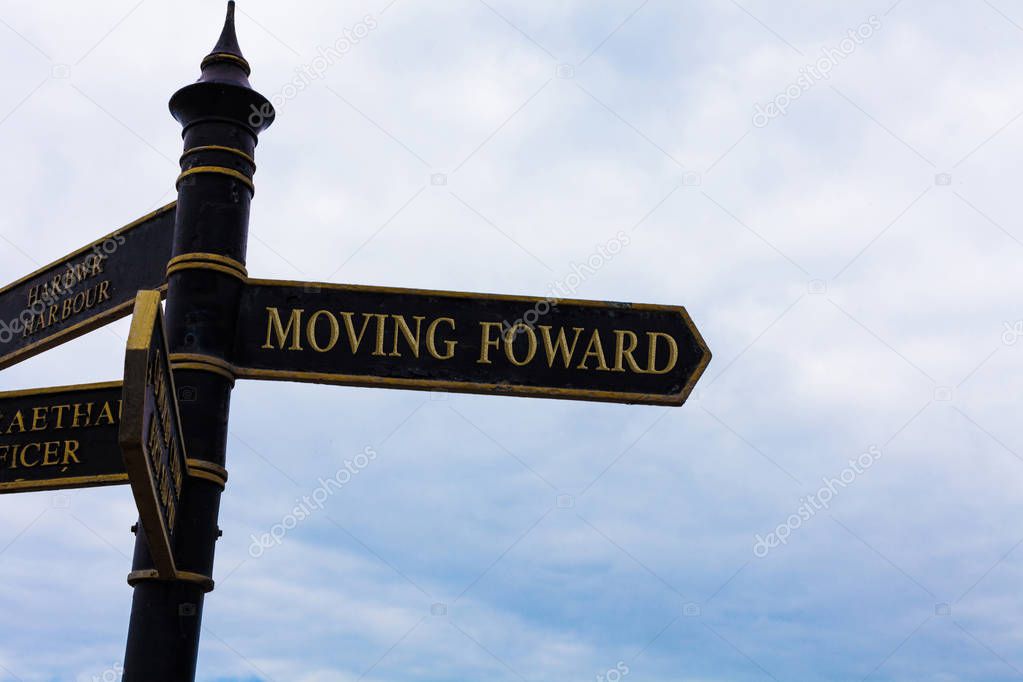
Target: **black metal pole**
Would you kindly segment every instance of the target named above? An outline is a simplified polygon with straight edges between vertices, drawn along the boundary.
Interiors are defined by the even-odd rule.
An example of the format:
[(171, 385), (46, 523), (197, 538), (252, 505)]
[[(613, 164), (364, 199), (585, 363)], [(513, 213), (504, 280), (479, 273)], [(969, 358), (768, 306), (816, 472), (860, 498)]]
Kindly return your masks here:
[(232, 0), (223, 32), (213, 52), (203, 60), (201, 80), (178, 91), (171, 99), (170, 110), (183, 127), (184, 148), (179, 179), (173, 257), (168, 268), (166, 323), (189, 463), (189, 475), (179, 507), (175, 541), (175, 555), (179, 574), (176, 580), (162, 580), (155, 574), (143, 533), (138, 532), (130, 582), (134, 590), (123, 677), (124, 682), (192, 682), (195, 678), (204, 596), (214, 587), (212, 578), (220, 498), (227, 476), (225, 461), (230, 400), (234, 379), (228, 359), (234, 337), (237, 306), (244, 281), (250, 203), (253, 195), (254, 155), (258, 135), (272, 123), (275, 114), (269, 102), (248, 85), (249, 66), (239, 49), (234, 26), (234, 4)]

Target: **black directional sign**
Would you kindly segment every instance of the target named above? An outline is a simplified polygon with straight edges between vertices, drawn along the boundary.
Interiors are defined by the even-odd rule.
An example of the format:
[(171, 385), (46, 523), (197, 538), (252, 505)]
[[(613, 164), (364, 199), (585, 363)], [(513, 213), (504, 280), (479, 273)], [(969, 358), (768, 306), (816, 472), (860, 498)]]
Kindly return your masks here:
[(176, 204), (171, 204), (96, 241), (0, 290), (0, 370), (129, 314), (137, 290), (163, 288), (172, 246)]
[(122, 386), (120, 382), (0, 393), (0, 493), (5, 493), (125, 484), (128, 480), (118, 442)]
[(178, 508), (187, 472), (187, 460), (180, 422), (176, 392), (169, 362), (161, 306), (161, 294), (157, 291), (138, 292), (126, 353), (123, 401), (124, 406), (120, 434), (120, 443), (130, 482), (154, 564), (161, 577), (172, 579), (177, 573), (173, 550)]
[(710, 360), (709, 350), (683, 307), (678, 307), (319, 284), (250, 280), (242, 297), (233, 361), (239, 378), (276, 380), (664, 405), (682, 405)]
[[(235, 3), (229, 0), (226, 21), (217, 45), (200, 63), (201, 76), (172, 95), (169, 110), (182, 127), (184, 147), (176, 184), (179, 200), (0, 290), (0, 370), (135, 311), (126, 350), (124, 382), (0, 394), (0, 493), (129, 482), (141, 519), (128, 583), (135, 589), (124, 660), (124, 682), (192, 682), (195, 678), (205, 593), (211, 591), (220, 496), (228, 476), (225, 466), (231, 392), (236, 378), (675, 406), (684, 404), (710, 361), (711, 353), (684, 307), (275, 281), (250, 279), (245, 262), (258, 139), (277, 117), (272, 103), (250, 87), (251, 66), (240, 51), (234, 25)], [(178, 404), (174, 372), (200, 389)], [(187, 458), (181, 418), (186, 423), (196, 459)], [(168, 294), (169, 344), (160, 299)]]

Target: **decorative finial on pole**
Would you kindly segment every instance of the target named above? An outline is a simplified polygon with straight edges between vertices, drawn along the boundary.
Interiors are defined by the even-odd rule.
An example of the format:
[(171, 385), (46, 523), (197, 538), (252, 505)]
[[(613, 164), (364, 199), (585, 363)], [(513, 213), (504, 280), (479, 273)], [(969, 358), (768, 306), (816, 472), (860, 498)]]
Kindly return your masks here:
[(235, 28), (235, 0), (229, 0), (227, 14), (223, 30), (217, 43), (213, 50), (202, 62), (203, 74), (203, 80), (219, 80), (231, 77), (227, 71), (220, 69), (208, 74), (206, 70), (215, 71), (210, 67), (223, 66), (229, 66), (240, 67), (244, 74), (244, 85), (248, 85), (247, 76), (252, 73), (250, 66), (242, 54)]
[(219, 40), (214, 50), (216, 52), (231, 53), (242, 57), (240, 50), (235, 30), (235, 15), (236, 5), (235, 0), (229, 0), (225, 24)]
[(172, 97), (170, 104), (172, 114), (186, 129), (194, 123), (214, 117), (235, 121), (249, 129), (254, 136), (266, 129), (273, 121), (275, 113), (271, 104), (261, 95), (253, 90), (248, 79), (251, 69), (240, 48), (235, 27), (235, 1), (230, 0), (223, 30), (212, 52), (201, 61), (201, 76), (197, 82), (183, 88)]

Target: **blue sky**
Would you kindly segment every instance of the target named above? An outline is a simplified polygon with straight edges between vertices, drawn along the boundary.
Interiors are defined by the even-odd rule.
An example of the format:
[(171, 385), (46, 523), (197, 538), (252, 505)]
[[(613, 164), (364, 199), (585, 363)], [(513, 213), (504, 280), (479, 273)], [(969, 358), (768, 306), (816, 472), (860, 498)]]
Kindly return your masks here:
[[(260, 141), (248, 265), (255, 277), (541, 295), (623, 230), (632, 244), (579, 286), (577, 297), (686, 305), (716, 356), (689, 404), (673, 409), (281, 384), (239, 383), (235, 393), (215, 591), (206, 602), (200, 681), (614, 680), (613, 671), (637, 682), (1012, 680), (1023, 676), (1021, 612), (1023, 439), (1016, 427), (1021, 369), (1023, 241), (1016, 172), (1023, 147), (1018, 63), (1023, 55), (1023, 12), (1008, 2), (767, 2), (418, 0), (280, 3), (246, 0), (239, 5), (239, 35), (260, 92), (285, 97), (275, 124)], [(193, 80), (223, 21), (221, 2), (129, 0), (95, 4), (0, 2), (1, 273), (11, 281), (172, 199), (181, 131), (165, 109), (171, 92)], [(7, 496), (0, 500), (0, 681), (115, 679), (126, 633), (134, 505), (128, 488)], [(124, 321), (2, 372), (1, 390), (119, 378), (127, 326)], [(251, 544), (366, 448), (377, 455), (319, 509), (263, 552)], [(294, 93), (284, 87), (348, 30), (365, 35)], [(787, 91), (786, 114), (754, 118)], [(822, 59), (830, 60), (828, 77), (805, 76)], [(765, 553), (756, 543), (785, 536)]]

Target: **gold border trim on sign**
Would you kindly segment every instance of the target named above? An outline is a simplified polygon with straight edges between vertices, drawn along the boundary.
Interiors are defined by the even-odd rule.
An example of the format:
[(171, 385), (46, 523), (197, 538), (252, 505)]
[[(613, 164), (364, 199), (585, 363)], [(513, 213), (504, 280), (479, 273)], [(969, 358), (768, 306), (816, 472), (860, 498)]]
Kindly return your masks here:
[[(516, 386), (505, 384), (428, 380), (277, 370), (251, 369), (238, 366), (207, 356), (179, 354), (172, 356), (173, 370), (193, 370), (210, 372), (230, 379), (286, 381), (367, 388), (390, 388), (406, 390), (436, 391), (517, 397), (550, 398), (619, 403), (670, 406), (679, 406), (685, 403), (711, 360), (711, 353), (707, 349), (692, 373), (692, 377), (679, 393), (666, 395), (645, 393), (547, 387)], [(698, 343), (705, 348), (701, 337), (697, 334)], [(214, 365), (208, 360), (217, 360), (219, 365)]]
[(257, 166), (253, 157), (245, 152), (236, 148), (220, 145), (205, 145), (188, 149), (181, 155), (180, 160), (182, 162), (188, 157), (195, 154), (208, 151), (213, 152), (220, 152), (229, 153), (240, 157), (253, 166), (254, 172)]
[[(146, 402), (144, 394), (148, 382), (151, 354), (155, 352), (165, 358), (169, 356), (159, 293), (151, 290), (142, 290), (136, 295), (136, 306), (126, 344), (123, 402), (119, 438), (119, 442), (128, 474), (132, 481), (132, 490), (141, 521), (147, 536), (151, 558), (161, 575), (170, 578), (178, 573), (174, 554), (172, 529), (158, 502), (160, 496), (152, 464), (146, 454), (142, 436)], [(187, 448), (178, 408), (176, 383), (172, 369), (168, 366), (169, 393), (176, 398), (170, 403), (172, 430), (180, 439), (182, 465), (187, 466)]]
[(254, 184), (251, 178), (236, 170), (219, 166), (199, 166), (184, 171), (179, 175), (175, 183), (175, 187), (179, 188), (182, 181), (190, 176), (200, 174), (216, 174), (228, 176), (241, 182), (245, 185), (254, 193), (255, 191)]
[(197, 252), (197, 253), (182, 254), (173, 258), (168, 262), (167, 271), (167, 276), (179, 271), (193, 269), (211, 270), (236, 277), (244, 282), (248, 281), (248, 273), (245, 265), (239, 261), (229, 257), (217, 254)]
[(0, 392), (0, 400), (18, 398), (39, 395), (49, 395), (61, 393), (82, 392), (93, 390), (102, 390), (123, 387), (123, 381), (112, 381), (89, 384), (80, 384), (32, 389), (21, 389), (13, 391)]
[(129, 483), (128, 474), (103, 474), (99, 475), (74, 477), (60, 479), (56, 478), (36, 481), (18, 481), (6, 483), (0, 483), (0, 493), (9, 492), (25, 492), (70, 489), (86, 487), (97, 487)]
[(368, 388), (390, 388), (408, 390), (435, 391), (516, 397), (553, 398), (588, 401), (671, 406), (679, 406), (684, 403), (709, 360), (702, 360), (694, 372), (695, 379), (689, 382), (681, 392), (670, 395), (548, 387), (518, 386), (478, 382), (436, 381), (412, 379), (350, 375), (236, 368), (238, 378), (244, 380), (264, 380), (287, 381)]

